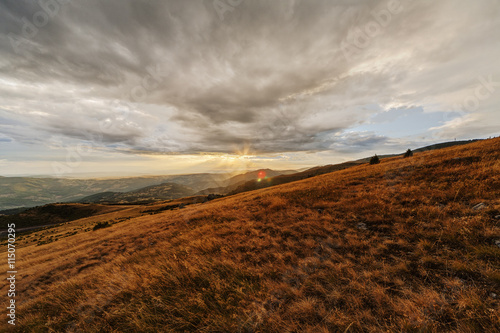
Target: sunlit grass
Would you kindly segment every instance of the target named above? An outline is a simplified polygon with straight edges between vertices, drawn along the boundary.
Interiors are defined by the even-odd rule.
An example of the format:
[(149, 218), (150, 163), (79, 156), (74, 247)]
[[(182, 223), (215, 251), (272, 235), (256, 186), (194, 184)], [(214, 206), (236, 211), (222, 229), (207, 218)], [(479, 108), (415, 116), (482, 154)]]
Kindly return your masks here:
[[(27, 244), (18, 251), (21, 279), (19, 283), (19, 332), (292, 332), (495, 332), (500, 326), (500, 309), (498, 296), (500, 289), (500, 249), (495, 243), (500, 237), (500, 185), (500, 138), (416, 155), (408, 159), (396, 158), (384, 159), (377, 165), (363, 165), (300, 181), (167, 211), (135, 217), (92, 232), (81, 232), (45, 245)], [(486, 207), (477, 211), (471, 208), (482, 202)], [(63, 226), (78, 225), (80, 220)]]

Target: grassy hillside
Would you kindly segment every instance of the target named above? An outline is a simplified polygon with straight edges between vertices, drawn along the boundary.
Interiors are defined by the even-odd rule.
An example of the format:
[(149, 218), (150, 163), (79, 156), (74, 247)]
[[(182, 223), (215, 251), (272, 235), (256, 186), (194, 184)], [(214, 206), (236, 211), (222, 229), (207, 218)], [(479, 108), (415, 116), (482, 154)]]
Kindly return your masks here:
[[(494, 332), (500, 329), (500, 201), (500, 142), (499, 138), (441, 150), (418, 153), (407, 159), (397, 157), (384, 159), (377, 165), (362, 165), (286, 184), (168, 210), (148, 211), (135, 207), (137, 216), (95, 231), (77, 230), (76, 234), (39, 246), (22, 239), (17, 253), (19, 270), (18, 323), (13, 331), (22, 332), (480, 332)], [(79, 219), (59, 228), (83, 223)], [(2, 284), (0, 293), (5, 294), (7, 286)], [(0, 269), (6, 271), (5, 260)]]
[(38, 246), (59, 241), (64, 238), (78, 234), (92, 231), (98, 225), (111, 226), (139, 216), (158, 214), (167, 211), (184, 208), (189, 205), (208, 201), (207, 196), (195, 196), (174, 200), (169, 200), (146, 205), (129, 205), (67, 204), (51, 204), (40, 207), (31, 208), (20, 214), (0, 217), (0, 224), (2, 228), (0, 232), (0, 245), (2, 249), (7, 243), (7, 224), (16, 223), (16, 239), (23, 248), (31, 245)]
[[(431, 145), (422, 147), (416, 149), (412, 149), (413, 152), (422, 152), (442, 149), (445, 148), (464, 145), (475, 142), (479, 141), (479, 139), (475, 139), (473, 140), (465, 140), (445, 142)], [(378, 155), (379, 158), (387, 158), (392, 157), (401, 156), (404, 154), (402, 153), (400, 154), (396, 154)], [(370, 161), (371, 157), (372, 156), (364, 158), (354, 161), (357, 162), (363, 163), (367, 163)]]
[(18, 229), (44, 225), (55, 224), (76, 220), (90, 216), (94, 216), (124, 209), (123, 207), (98, 205), (94, 204), (90, 205), (76, 204), (50, 204), (44, 206), (31, 208), (14, 215), (10, 215), (0, 216), (0, 224), (2, 227), (1, 233), (5, 231), (8, 224), (15, 223)]
[(457, 146), (464, 145), (476, 142), (481, 140), (476, 139), (474, 140), (463, 140), (455, 141), (440, 143), (420, 148), (414, 150), (414, 152), (422, 152), (431, 150), (435, 150), (445, 148)]

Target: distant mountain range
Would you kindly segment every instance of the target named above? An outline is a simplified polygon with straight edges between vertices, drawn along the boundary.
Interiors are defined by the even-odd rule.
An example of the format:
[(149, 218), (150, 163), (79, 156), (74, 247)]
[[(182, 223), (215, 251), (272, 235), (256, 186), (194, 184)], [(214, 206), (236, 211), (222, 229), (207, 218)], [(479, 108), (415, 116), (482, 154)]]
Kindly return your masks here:
[(172, 183), (164, 183), (162, 184), (149, 186), (138, 190), (126, 192), (104, 192), (85, 197), (85, 198), (78, 200), (79, 203), (93, 203), (116, 204), (145, 204), (165, 200), (170, 200), (189, 196), (194, 194), (196, 192), (191, 188), (180, 184)]
[(149, 186), (157, 185), (165, 183), (173, 183), (182, 185), (190, 188), (195, 191), (199, 191), (205, 188), (217, 186), (223, 186), (227, 184), (225, 181), (231, 177), (231, 174), (213, 174), (206, 173), (200, 174), (165, 176), (153, 176), (120, 178), (102, 179), (77, 179), (53, 178), (9, 177), (0, 177), (0, 210), (5, 210), (20, 207), (32, 207), (57, 202), (76, 202), (85, 197), (103, 192), (125, 192), (134, 191)]
[(226, 192), (220, 194), (227, 194), (231, 195), (263, 188), (273, 186), (284, 184), (320, 175), (332, 172), (341, 170), (362, 164), (364, 164), (360, 162), (346, 162), (341, 164), (329, 165), (320, 167), (316, 167), (300, 172), (292, 174), (283, 175), (279, 175), (275, 177), (264, 179), (256, 179), (248, 181), (234, 188), (227, 188)]
[(235, 190), (239, 187), (250, 181), (257, 181), (259, 178), (259, 173), (263, 178), (268, 179), (283, 175), (295, 174), (298, 171), (276, 171), (269, 169), (260, 169), (240, 175), (234, 176), (228, 180), (229, 184), (220, 187), (208, 188), (198, 192), (197, 195), (205, 195), (213, 193), (220, 194), (227, 194)]
[(104, 192), (92, 195), (76, 201), (82, 203), (122, 204), (145, 204), (165, 200), (171, 200), (194, 195), (222, 194), (226, 194), (251, 180), (256, 180), (260, 174), (266, 177), (272, 177), (296, 173), (296, 171), (289, 170), (287, 171), (277, 171), (269, 169), (261, 169), (234, 176), (219, 183), (224, 186), (208, 188), (201, 191), (196, 191), (192, 188), (180, 184), (170, 183), (166, 183), (150, 186), (133, 191), (125, 192)]
[[(244, 182), (256, 178), (256, 170), (239, 175), (227, 173), (221, 174), (210, 173), (164, 176), (136, 177), (104, 179), (72, 179), (16, 177), (0, 177), (0, 214), (9, 214), (18, 212), (17, 207), (34, 207), (50, 203), (61, 202), (110, 203), (114, 204), (145, 203), (154, 201), (175, 199), (194, 194), (208, 188), (223, 188)], [(278, 171), (268, 170), (270, 175), (278, 175), (297, 172), (295, 171)]]
[[(75, 179), (53, 178), (15, 177), (0, 177), (0, 214), (8, 214), (17, 212), (16, 208), (23, 207), (32, 207), (57, 202), (101, 203), (115, 204), (148, 203), (156, 201), (176, 199), (192, 195), (223, 194), (233, 194), (290, 182), (338, 170), (368, 162), (370, 157), (355, 161), (313, 168), (299, 172), (291, 170), (279, 171), (268, 169), (256, 170), (238, 175), (209, 173), (165, 176), (153, 176), (101, 179)], [(467, 144), (479, 140), (456, 141), (437, 144), (417, 149), (413, 152), (426, 151)], [(380, 158), (399, 156), (399, 153), (394, 155), (379, 155)], [(265, 175), (259, 181), (259, 173)]]

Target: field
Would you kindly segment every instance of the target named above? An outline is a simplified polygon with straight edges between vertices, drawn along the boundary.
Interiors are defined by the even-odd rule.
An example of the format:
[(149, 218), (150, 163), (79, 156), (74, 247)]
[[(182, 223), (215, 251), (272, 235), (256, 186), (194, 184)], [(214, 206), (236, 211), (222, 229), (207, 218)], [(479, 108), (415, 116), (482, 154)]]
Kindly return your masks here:
[[(434, 151), (417, 153), (411, 158), (391, 157), (376, 165), (365, 164), (294, 182), (209, 201), (182, 205), (164, 203), (153, 206), (136, 206), (70, 222), (20, 237), (16, 254), (18, 270), (17, 323), (13, 332), (491, 332), (500, 331), (500, 138)], [(61, 236), (41, 245), (37, 238), (48, 238), (48, 232)], [(91, 231), (97, 222), (109, 222), (107, 227)], [(8, 286), (2, 283), (0, 293), (5, 294)], [(5, 259), (0, 269), (6, 272)], [(4, 319), (1, 328), (8, 331)]]

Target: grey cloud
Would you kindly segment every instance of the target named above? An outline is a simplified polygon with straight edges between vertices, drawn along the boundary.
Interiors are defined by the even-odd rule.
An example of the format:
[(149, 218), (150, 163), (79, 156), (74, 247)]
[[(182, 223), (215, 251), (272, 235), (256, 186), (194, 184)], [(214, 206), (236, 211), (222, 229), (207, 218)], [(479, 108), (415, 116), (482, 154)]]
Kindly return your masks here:
[[(9, 32), (22, 36), (23, 17), (29, 20), (42, 8), (36, 2), (0, 0), (0, 79), (13, 85), (0, 88), (0, 104), (44, 112), (50, 115), (34, 120), (28, 115), (17, 114), (16, 119), (29, 125), (16, 129), (18, 138), (36, 135), (38, 140), (54, 134), (76, 139), (100, 138), (99, 144), (121, 143), (133, 151), (157, 153), (232, 152), (237, 146), (250, 145), (263, 152), (277, 152), (331, 149), (337, 140), (341, 150), (351, 145), (354, 150), (386, 142), (381, 137), (329, 136), (324, 133), (339, 133), (367, 121), (374, 111), (366, 106), (372, 104), (381, 109), (435, 106), (450, 109), (456, 98), (452, 94), (470, 89), (478, 75), (500, 72), (492, 66), (500, 54), (500, 48), (494, 33), (500, 26), (498, 1), (484, 0), (473, 3), (466, 1), (418, 2), (402, 1), (403, 13), (392, 15), (390, 22), (349, 60), (345, 58), (340, 46), (356, 31), (375, 21), (373, 11), (386, 10), (389, 1), (315, 1), (283, 0), (270, 2), (262, 0), (244, 1), (221, 20), (211, 1), (99, 0), (86, 1), (74, 0), (60, 6), (58, 13), (16, 52), (12, 47)], [(156, 86), (150, 90), (151, 72), (163, 71)], [(140, 100), (134, 97), (134, 90), (145, 93)], [(471, 133), (479, 132), (482, 125), (473, 126)], [(87, 106), (82, 109), (72, 107), (81, 102)], [(123, 102), (122, 107), (112, 102), (117, 99)], [(103, 122), (112, 122), (112, 126), (102, 127)], [(130, 109), (124, 115), (118, 109)]]
[(369, 151), (376, 148), (380, 149), (381, 145), (389, 142), (391, 140), (387, 137), (378, 135), (368, 132), (361, 133), (340, 133), (336, 135), (330, 147), (332, 149), (335, 151), (347, 153), (360, 152), (364, 152)]

